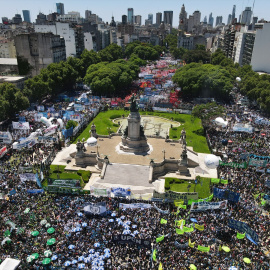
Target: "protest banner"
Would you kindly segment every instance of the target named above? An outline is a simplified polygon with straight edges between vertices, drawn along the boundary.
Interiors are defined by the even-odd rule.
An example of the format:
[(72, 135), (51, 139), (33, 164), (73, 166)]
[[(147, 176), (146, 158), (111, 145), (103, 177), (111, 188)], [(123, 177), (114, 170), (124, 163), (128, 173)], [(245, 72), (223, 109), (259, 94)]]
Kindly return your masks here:
[(7, 152), (7, 147), (5, 146), (1, 148), (0, 151), (0, 158), (2, 158)]
[(153, 195), (154, 198), (168, 199), (173, 200), (182, 200), (186, 201), (190, 199), (198, 200), (198, 193), (196, 192), (177, 192), (169, 191), (164, 193), (160, 193), (154, 190)]
[(200, 251), (205, 252), (209, 252), (210, 251), (210, 247), (207, 247), (198, 245), (198, 248), (196, 248)]
[(205, 230), (204, 229), (204, 225), (201, 225), (195, 224), (195, 228), (201, 231)]
[(247, 168), (247, 164), (246, 162), (242, 163), (231, 162), (227, 162), (219, 161), (219, 166), (226, 166), (236, 168)]
[(258, 244), (259, 242), (259, 237), (257, 233), (253, 230), (244, 222), (239, 221), (232, 219), (230, 219), (228, 223), (228, 227), (229, 227), (236, 230), (246, 234), (249, 235), (252, 240), (255, 244)]
[(251, 158), (249, 161), (249, 166), (260, 167), (266, 167), (266, 166), (268, 162), (267, 160), (263, 160), (255, 159)]
[(87, 206), (84, 207), (84, 211), (86, 215), (103, 215), (107, 213), (107, 211), (106, 204), (102, 202), (100, 203), (95, 203), (97, 204), (92, 203), (87, 205)]
[(146, 248), (151, 249), (151, 240), (143, 239), (139, 239), (134, 237), (130, 235), (125, 235), (122, 234), (118, 235), (112, 235), (112, 241), (115, 243), (121, 244), (136, 245), (141, 247), (145, 247)]
[(258, 156), (254, 154), (250, 154), (249, 156), (251, 159), (262, 160), (267, 160), (265, 161), (270, 162), (270, 156)]
[(190, 211), (193, 212), (205, 211), (209, 210), (222, 209), (226, 209), (227, 207), (227, 200), (223, 200), (225, 201), (215, 202), (207, 202), (203, 201), (203, 202), (192, 203)]
[(90, 190), (92, 195), (101, 196), (110, 196), (111, 191), (109, 190), (111, 189), (104, 189), (96, 188), (92, 186), (90, 186)]
[(111, 188), (111, 192), (115, 195), (113, 196), (123, 197), (130, 196), (131, 194), (131, 189), (129, 188), (125, 188), (117, 187), (115, 188)]
[(25, 130), (29, 130), (30, 129), (29, 122), (12, 122), (13, 129)]
[(135, 203), (129, 204), (119, 203), (119, 208), (122, 209), (149, 209), (153, 206), (151, 204), (139, 203)]
[(237, 193), (230, 190), (226, 189), (213, 188), (213, 195), (218, 198), (221, 199), (227, 200), (233, 202), (238, 202), (240, 198), (240, 193)]
[(8, 144), (12, 143), (12, 136), (10, 132), (0, 132), (0, 143)]

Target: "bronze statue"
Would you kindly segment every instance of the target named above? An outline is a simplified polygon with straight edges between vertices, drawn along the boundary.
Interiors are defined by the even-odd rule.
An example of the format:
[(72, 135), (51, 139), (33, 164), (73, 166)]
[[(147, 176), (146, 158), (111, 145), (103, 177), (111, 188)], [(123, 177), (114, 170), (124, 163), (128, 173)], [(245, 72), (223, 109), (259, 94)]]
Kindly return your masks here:
[(138, 112), (138, 106), (136, 101), (136, 97), (135, 94), (132, 94), (132, 97), (130, 99), (131, 103), (130, 104), (130, 112)]

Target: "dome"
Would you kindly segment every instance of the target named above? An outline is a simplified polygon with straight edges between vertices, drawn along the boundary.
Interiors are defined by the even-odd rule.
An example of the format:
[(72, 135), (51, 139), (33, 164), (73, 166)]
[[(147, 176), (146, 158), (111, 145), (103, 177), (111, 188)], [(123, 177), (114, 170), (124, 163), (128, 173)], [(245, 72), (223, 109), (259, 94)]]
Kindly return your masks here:
[(213, 169), (218, 168), (216, 167), (220, 164), (219, 163), (220, 158), (212, 154), (208, 154), (210, 155), (206, 155), (204, 161), (204, 162), (206, 166), (207, 167), (211, 169)]
[(91, 137), (89, 138), (88, 138), (86, 142), (87, 144), (87, 146), (95, 146), (97, 143), (97, 139), (95, 137)]

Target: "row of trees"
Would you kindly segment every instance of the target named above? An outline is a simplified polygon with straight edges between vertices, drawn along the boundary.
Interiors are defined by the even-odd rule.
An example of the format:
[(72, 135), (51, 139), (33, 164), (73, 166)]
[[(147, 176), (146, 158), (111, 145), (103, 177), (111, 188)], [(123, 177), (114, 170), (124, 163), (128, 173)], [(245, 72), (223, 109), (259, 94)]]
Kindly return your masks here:
[[(0, 109), (0, 121), (12, 117), (21, 110), (28, 108), (30, 102), (39, 102), (48, 96), (54, 97), (65, 91), (72, 91), (77, 82), (84, 82), (91, 86), (94, 94), (99, 95), (104, 95), (109, 96), (121, 93), (127, 90), (133, 80), (137, 78), (139, 71), (139, 66), (146, 65), (146, 60), (157, 60), (164, 49), (160, 46), (154, 46), (149, 44), (145, 44), (137, 41), (133, 43), (128, 44), (125, 50), (115, 44), (110, 45), (104, 49), (98, 52), (84, 50), (80, 58), (70, 57), (65, 61), (51, 64), (46, 68), (41, 70), (40, 74), (25, 81), (25, 86), (22, 91), (11, 84), (4, 84), (0, 86)], [(20, 65), (25, 73), (30, 72), (31, 68), (26, 62), (20, 60)], [(124, 57), (129, 60), (123, 60)]]

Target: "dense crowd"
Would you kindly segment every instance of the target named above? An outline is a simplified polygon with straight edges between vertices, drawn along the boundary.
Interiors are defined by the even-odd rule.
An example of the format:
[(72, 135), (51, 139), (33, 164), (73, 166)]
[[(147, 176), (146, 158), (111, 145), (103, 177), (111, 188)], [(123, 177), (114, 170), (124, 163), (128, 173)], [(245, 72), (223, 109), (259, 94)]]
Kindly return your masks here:
[[(229, 269), (230, 265), (241, 269), (270, 269), (269, 249), (270, 245), (270, 220), (269, 213), (263, 209), (261, 202), (263, 195), (269, 192), (266, 182), (269, 178), (266, 168), (250, 166), (243, 168), (237, 168), (226, 166), (218, 166), (219, 177), (230, 180), (225, 188), (240, 193), (241, 197), (238, 203), (228, 202), (227, 210), (210, 210), (202, 212), (190, 212), (190, 205), (185, 209), (177, 209), (174, 205), (160, 202), (155, 205), (150, 201), (131, 200), (120, 198), (98, 197), (87, 195), (61, 195), (44, 192), (40, 194), (28, 194), (26, 189), (35, 189), (39, 188), (34, 181), (26, 181), (22, 182), (19, 176), (19, 169), (24, 166), (33, 166), (34, 170), (40, 166), (40, 162), (52, 151), (53, 146), (44, 146), (36, 144), (31, 150), (10, 153), (11, 157), (7, 160), (1, 160), (1, 166), (0, 193), (8, 194), (10, 190), (16, 190), (15, 194), (2, 197), (0, 207), (0, 257), (2, 261), (8, 257), (22, 260), (19, 269), (76, 269), (80, 268), (89, 269), (110, 269), (114, 270), (127, 269), (165, 269), (189, 269), (190, 265), (194, 265), (199, 269)], [(214, 124), (208, 128), (207, 135), (211, 147), (222, 154), (223, 160), (227, 162), (243, 163), (248, 161), (249, 154), (268, 156), (270, 148), (268, 141), (270, 134), (270, 126), (255, 123), (256, 116), (254, 111), (244, 111), (243, 107), (234, 112), (228, 105), (226, 118), (229, 122), (228, 126), (222, 129)], [(256, 244), (246, 237), (238, 240), (236, 231), (228, 227), (229, 218), (244, 222), (258, 234), (260, 243)], [(113, 240), (113, 236), (127, 233), (133, 238), (151, 241), (151, 247), (134, 244), (122, 244)], [(86, 216), (84, 212), (84, 207), (91, 203), (95, 205), (102, 203), (106, 206), (107, 212), (103, 215)], [(249, 123), (256, 128), (254, 133), (232, 131), (232, 127), (236, 122)], [(191, 232), (179, 234), (175, 231), (181, 225), (175, 220), (185, 220), (185, 226), (189, 228), (199, 225), (203, 226), (202, 230), (195, 229)], [(143, 203), (139, 208), (127, 209), (121, 209), (120, 203), (130, 204)], [(203, 252), (197, 249), (198, 245), (211, 248), (208, 252)], [(42, 263), (47, 256), (52, 260), (47, 264)], [(29, 256), (36, 253), (40, 256), (35, 259)], [(55, 243), (47, 243), (51, 238), (55, 238)], [(229, 252), (224, 252), (223, 246), (229, 247)], [(215, 184), (214, 187), (224, 188), (224, 185)], [(249, 258), (251, 262), (245, 263), (243, 258)], [(44, 255), (49, 250), (52, 255)], [(150, 206), (145, 209), (143, 204)], [(214, 197), (213, 201), (219, 201)], [(39, 233), (34, 235), (35, 230)], [(49, 232), (50, 227), (54, 229)]]

